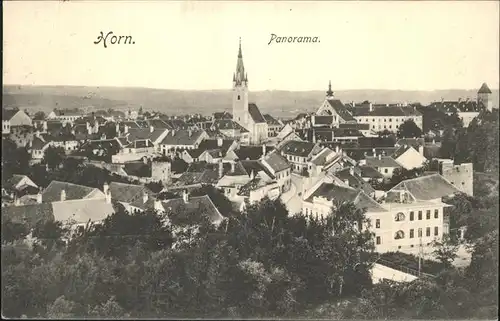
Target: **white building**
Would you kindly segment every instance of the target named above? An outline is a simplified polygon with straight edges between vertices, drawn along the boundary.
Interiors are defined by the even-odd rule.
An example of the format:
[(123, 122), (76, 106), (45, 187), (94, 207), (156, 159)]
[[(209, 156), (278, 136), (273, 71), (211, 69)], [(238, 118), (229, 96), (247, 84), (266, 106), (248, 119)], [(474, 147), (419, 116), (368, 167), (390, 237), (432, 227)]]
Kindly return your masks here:
[(357, 106), (353, 108), (354, 118), (360, 123), (369, 124), (371, 131), (378, 132), (386, 130), (393, 132), (396, 132), (402, 124), (408, 120), (412, 121), (421, 129), (423, 129), (423, 116), (415, 107), (402, 105), (390, 106), (389, 105), (383, 106), (375, 106), (370, 102), (367, 107), (366, 105)]

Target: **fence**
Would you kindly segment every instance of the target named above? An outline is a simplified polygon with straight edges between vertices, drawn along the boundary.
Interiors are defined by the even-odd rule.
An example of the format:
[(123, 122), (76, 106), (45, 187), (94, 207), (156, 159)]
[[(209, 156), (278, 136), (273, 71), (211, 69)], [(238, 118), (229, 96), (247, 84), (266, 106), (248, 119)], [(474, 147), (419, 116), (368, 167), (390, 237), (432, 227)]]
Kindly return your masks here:
[(396, 264), (392, 262), (379, 258), (376, 262), (396, 270), (412, 275), (421, 278), (435, 279), (435, 275), (430, 274), (421, 272), (418, 271), (407, 267), (402, 265)]

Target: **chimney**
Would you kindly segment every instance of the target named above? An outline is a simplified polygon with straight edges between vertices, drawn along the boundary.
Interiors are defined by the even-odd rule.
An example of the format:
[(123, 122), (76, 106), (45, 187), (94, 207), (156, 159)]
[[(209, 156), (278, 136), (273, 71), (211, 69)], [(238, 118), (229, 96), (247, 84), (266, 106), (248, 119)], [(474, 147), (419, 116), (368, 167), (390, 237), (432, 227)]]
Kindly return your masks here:
[(339, 151), (339, 147), (338, 144), (335, 148), (335, 153), (337, 153), (338, 155)]
[(460, 103), (462, 99), (460, 98), (458, 98), (458, 103)]
[(154, 130), (154, 128), (151, 124), (150, 128), (150, 132), (151, 134)]
[(120, 136), (120, 132), (119, 123), (116, 123), (115, 126), (116, 136), (118, 137)]
[[(108, 189), (105, 193), (105, 202), (108, 204), (112, 203), (111, 202), (111, 194), (109, 190)], [(107, 186), (107, 184), (104, 185)]]
[(20, 199), (16, 196), (14, 196), (14, 206), (20, 206), (21, 204)]
[(175, 136), (175, 130), (172, 130), (172, 136)]
[(106, 181), (103, 185), (103, 190), (104, 194), (108, 194), (109, 190), (109, 186), (107, 182)]
[(399, 192), (399, 199), (400, 203), (403, 203), (404, 199), (404, 192), (405, 191), (401, 190)]
[(230, 165), (231, 163), (231, 173), (234, 173), (235, 171), (235, 162), (231, 162)]
[(192, 130), (188, 130), (188, 134), (190, 138), (192, 135)]
[(128, 129), (129, 129), (127, 125), (125, 125), (124, 128), (124, 133), (127, 134), (128, 133)]
[(381, 159), (381, 155), (379, 153), (378, 158), (380, 161)]
[(252, 181), (255, 177), (254, 170), (252, 170), (250, 174), (250, 178)]
[(40, 189), (37, 195), (37, 203), (41, 204), (42, 202), (42, 192)]
[(92, 129), (89, 122), (86, 122), (86, 126), (87, 132), (89, 135), (92, 134)]
[(66, 193), (64, 189), (61, 191), (60, 198), (60, 200), (61, 202), (66, 200)]
[(217, 145), (218, 147), (222, 147), (223, 143), (223, 139), (220, 137), (218, 137), (217, 140)]
[(345, 179), (344, 181), (345, 185), (349, 186), (349, 183), (348, 179)]
[(433, 146), (435, 143), (435, 139), (433, 139), (432, 142)]
[(352, 177), (354, 174), (354, 168), (351, 166), (349, 169), (349, 173)]
[(154, 205), (154, 210), (162, 212), (164, 211), (164, 209), (160, 200), (156, 199), (155, 198)]
[(316, 140), (315, 131), (313, 128), (312, 133), (312, 142), (315, 143), (316, 143)]
[(262, 146), (262, 156), (265, 156), (266, 154), (266, 146), (264, 143)]
[(424, 147), (423, 145), (419, 145), (418, 150), (419, 153), (423, 156), (424, 156)]
[(376, 150), (374, 147), (372, 150), (373, 156), (376, 156)]
[(143, 204), (147, 202), (149, 197), (147, 193), (144, 191), (143, 192)]
[(97, 118), (94, 123), (94, 133), (98, 133), (99, 129), (99, 124)]
[(369, 106), (369, 111), (372, 112), (373, 110), (373, 105), (370, 101)]
[(221, 161), (219, 161), (218, 166), (218, 176), (220, 180), (223, 176), (223, 162)]
[(184, 189), (183, 194), (183, 199), (184, 203), (188, 203), (189, 199), (189, 195), (186, 189), (185, 191)]
[(46, 120), (45, 119), (42, 123), (42, 130), (43, 132), (47, 132), (48, 128), (48, 125)]

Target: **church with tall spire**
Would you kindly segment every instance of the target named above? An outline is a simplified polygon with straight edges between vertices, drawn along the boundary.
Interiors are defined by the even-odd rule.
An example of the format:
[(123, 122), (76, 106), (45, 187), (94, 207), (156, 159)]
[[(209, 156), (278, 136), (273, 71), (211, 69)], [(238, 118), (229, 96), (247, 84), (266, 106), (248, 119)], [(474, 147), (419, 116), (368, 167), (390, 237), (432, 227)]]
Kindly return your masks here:
[(232, 101), (232, 106), (233, 120), (248, 131), (250, 134), (249, 140), (251, 144), (261, 144), (268, 140), (268, 126), (266, 121), (256, 104), (249, 102), (248, 76), (245, 70), (241, 45), (241, 39), (240, 37), (236, 68), (233, 74)]
[(345, 106), (340, 100), (335, 98), (334, 93), (331, 86), (331, 81), (329, 81), (328, 90), (326, 91), (326, 95), (325, 99), (311, 119), (313, 126), (324, 126), (337, 127), (343, 123), (354, 123), (356, 122), (352, 115)]

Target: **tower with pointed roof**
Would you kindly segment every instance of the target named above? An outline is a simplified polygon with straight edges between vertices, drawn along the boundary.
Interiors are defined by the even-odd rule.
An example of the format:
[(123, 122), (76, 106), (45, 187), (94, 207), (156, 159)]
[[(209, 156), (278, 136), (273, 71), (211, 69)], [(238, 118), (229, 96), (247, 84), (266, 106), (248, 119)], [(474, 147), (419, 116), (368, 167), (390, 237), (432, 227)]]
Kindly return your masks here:
[(486, 83), (483, 83), (477, 93), (477, 100), (478, 106), (481, 102), (484, 105), (487, 110), (491, 111), (493, 108), (493, 102), (491, 98), (492, 93)]
[(331, 88), (331, 81), (329, 81), (328, 91), (326, 93), (326, 98), (328, 99), (332, 99), (334, 98), (334, 94)]
[(245, 128), (248, 121), (248, 81), (243, 62), (242, 52), (241, 45), (241, 39), (240, 37), (236, 69), (235, 73), (233, 73), (233, 99), (232, 104), (233, 120), (241, 125)]

